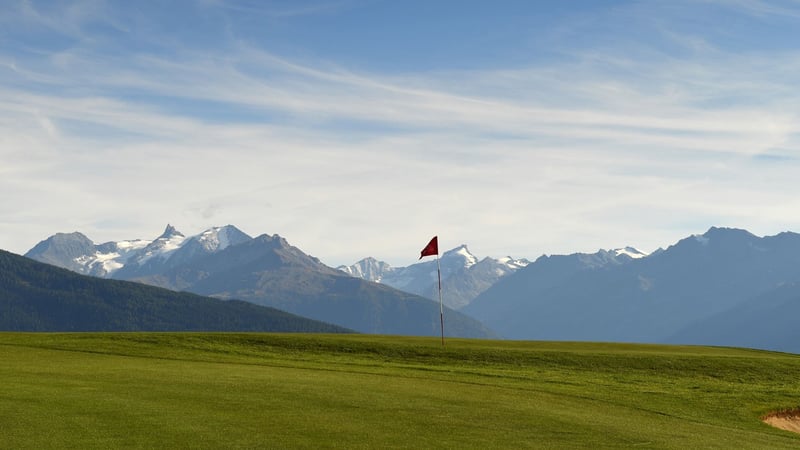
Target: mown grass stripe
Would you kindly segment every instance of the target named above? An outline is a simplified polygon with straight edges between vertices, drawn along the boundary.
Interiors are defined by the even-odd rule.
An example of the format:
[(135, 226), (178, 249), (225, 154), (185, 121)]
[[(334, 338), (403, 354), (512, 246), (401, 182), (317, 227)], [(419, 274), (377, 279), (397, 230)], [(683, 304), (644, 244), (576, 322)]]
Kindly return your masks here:
[(799, 405), (800, 387), (794, 381), (800, 365), (798, 356), (736, 349), (618, 344), (450, 340), (444, 350), (435, 339), (407, 337), (217, 333), (136, 333), (32, 334), (0, 333), (0, 355), (5, 363), (0, 369), (0, 440), (14, 448), (68, 447), (317, 448), (618, 448), (798, 448), (800, 437), (765, 425), (759, 418), (770, 411)]

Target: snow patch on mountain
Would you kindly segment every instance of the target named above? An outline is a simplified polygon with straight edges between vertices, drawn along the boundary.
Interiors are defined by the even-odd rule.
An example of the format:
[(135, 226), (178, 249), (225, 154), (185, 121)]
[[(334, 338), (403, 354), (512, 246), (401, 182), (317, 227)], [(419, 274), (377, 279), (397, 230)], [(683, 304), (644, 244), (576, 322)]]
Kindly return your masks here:
[(132, 256), (149, 245), (153, 241), (143, 240), (125, 240), (127, 241), (111, 242), (97, 246), (97, 250), (94, 254), (84, 255), (74, 259), (75, 262), (87, 268), (87, 273), (109, 275), (124, 266)]
[(379, 261), (372, 257), (367, 257), (350, 266), (339, 266), (337, 269), (346, 273), (351, 276), (364, 279), (366, 280), (380, 283), (385, 275), (392, 273), (395, 269), (388, 264), (382, 261)]
[(221, 251), (230, 246), (233, 245), (231, 236), (232, 228), (231, 226), (226, 226), (222, 227), (214, 227), (207, 230), (198, 235), (191, 238), (198, 241), (206, 251), (211, 252)]
[(611, 250), (616, 256), (625, 255), (634, 259), (639, 259), (648, 256), (648, 254), (628, 245), (627, 247)]
[(182, 233), (176, 230), (173, 226), (168, 224), (163, 234), (144, 248), (131, 262), (140, 265), (142, 265), (152, 258), (159, 258), (163, 260), (167, 259), (173, 252), (179, 249), (186, 239)]
[[(500, 278), (510, 274), (528, 265), (529, 261), (522, 259), (515, 259), (509, 256), (497, 259), (487, 258), (480, 260), (468, 250), (467, 245), (463, 244), (443, 253), (439, 259), (439, 265), (443, 284), (447, 285), (444, 290), (444, 303), (451, 308), (459, 308), (467, 304), (476, 296)], [(438, 300), (438, 278), (437, 261), (430, 259), (405, 267), (395, 268), (370, 256), (350, 266), (340, 266), (338, 269), (352, 276), (384, 284), (411, 293), (424, 296), (434, 300)]]
[(184, 261), (199, 252), (207, 254), (215, 253), (237, 244), (248, 241), (250, 237), (231, 225), (210, 228), (197, 235), (187, 237), (173, 226), (168, 224), (161, 236), (153, 240), (145, 240), (141, 239), (106, 242), (98, 245), (82, 235), (58, 233), (28, 252), (29, 257), (85, 274), (103, 277), (110, 277), (118, 271), (133, 273), (146, 266), (158, 266), (174, 260), (173, 256), (180, 256), (179, 261)]
[(454, 265), (458, 265), (466, 269), (474, 265), (478, 262), (478, 258), (473, 255), (467, 248), (466, 244), (462, 244), (461, 246), (446, 252), (442, 255), (442, 260), (450, 260), (454, 262)]
[(517, 270), (526, 267), (531, 262), (526, 259), (515, 259), (509, 256), (496, 259), (497, 262), (512, 270)]

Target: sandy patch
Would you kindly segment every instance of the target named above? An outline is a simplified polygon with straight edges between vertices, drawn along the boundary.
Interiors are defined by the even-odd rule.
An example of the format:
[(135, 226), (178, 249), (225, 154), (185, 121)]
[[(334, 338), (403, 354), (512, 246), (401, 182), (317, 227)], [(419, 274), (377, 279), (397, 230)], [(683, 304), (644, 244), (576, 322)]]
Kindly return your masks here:
[(800, 410), (791, 410), (793, 411), (780, 412), (774, 413), (764, 417), (761, 419), (766, 423), (777, 428), (793, 432), (800, 433)]

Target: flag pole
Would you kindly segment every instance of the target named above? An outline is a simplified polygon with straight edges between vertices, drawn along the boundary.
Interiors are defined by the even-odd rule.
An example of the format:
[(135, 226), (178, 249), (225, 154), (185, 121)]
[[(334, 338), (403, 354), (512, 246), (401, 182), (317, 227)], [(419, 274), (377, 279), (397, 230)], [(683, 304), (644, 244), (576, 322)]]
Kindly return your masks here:
[(440, 303), (440, 316), (441, 332), (442, 346), (445, 347), (444, 333), (443, 310), (442, 292), (441, 279), (441, 272), (438, 251), (437, 254), (437, 264), (438, 286), (438, 291)]
[(420, 254), (420, 261), (423, 257), (436, 255), (438, 283), (438, 289), (440, 305), (440, 320), (441, 328), (442, 346), (444, 347), (445, 343), (444, 338), (443, 304), (442, 296), (441, 275), (438, 246), (438, 236), (434, 236), (426, 246), (422, 250)]

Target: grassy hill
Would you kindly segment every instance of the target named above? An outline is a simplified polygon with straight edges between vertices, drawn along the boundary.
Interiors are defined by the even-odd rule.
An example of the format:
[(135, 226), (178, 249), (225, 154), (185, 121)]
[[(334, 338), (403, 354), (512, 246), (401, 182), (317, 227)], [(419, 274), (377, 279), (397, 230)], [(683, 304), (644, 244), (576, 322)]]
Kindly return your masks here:
[(281, 331), (312, 332), (348, 332), (344, 328), (294, 315), (272, 308), (259, 306), (243, 301), (224, 301), (187, 293), (177, 292), (131, 282), (101, 279), (82, 275), (0, 250), (0, 330), (19, 331), (137, 331), (141, 330), (164, 331)]
[(111, 448), (115, 447), (268, 448), (714, 448), (799, 448), (800, 436), (764, 425), (759, 418), (769, 411), (797, 406), (800, 398), (796, 376), (800, 369), (800, 355), (720, 348), (450, 339), (443, 349), (437, 339), (354, 335), (150, 333), (85, 334), (31, 334), (1, 333), (0, 338), (0, 418), (0, 442), (10, 448)]

